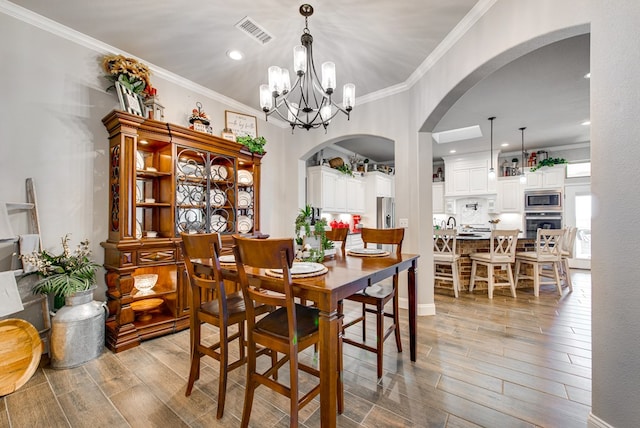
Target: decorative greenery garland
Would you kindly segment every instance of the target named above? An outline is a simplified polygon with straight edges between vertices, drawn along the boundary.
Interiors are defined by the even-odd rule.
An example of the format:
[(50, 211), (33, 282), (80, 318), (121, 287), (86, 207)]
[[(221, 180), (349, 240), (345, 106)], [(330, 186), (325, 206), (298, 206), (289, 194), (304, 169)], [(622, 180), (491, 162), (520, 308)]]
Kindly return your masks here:
[(557, 164), (565, 164), (568, 162), (563, 158), (548, 158), (538, 162), (535, 166), (530, 169), (530, 172), (533, 172), (543, 167), (548, 166), (546, 167), (551, 167)]

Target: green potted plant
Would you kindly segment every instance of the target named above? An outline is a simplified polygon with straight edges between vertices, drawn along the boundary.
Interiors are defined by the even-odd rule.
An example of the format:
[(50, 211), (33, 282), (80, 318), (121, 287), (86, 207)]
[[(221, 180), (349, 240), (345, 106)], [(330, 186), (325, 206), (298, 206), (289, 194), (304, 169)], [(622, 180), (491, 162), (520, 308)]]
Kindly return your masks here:
[(546, 158), (548, 159), (541, 160), (533, 167), (532, 167), (530, 171), (533, 172), (543, 167), (551, 167), (558, 164), (565, 164), (568, 162), (563, 158)]
[(96, 285), (96, 271), (99, 265), (90, 259), (89, 240), (83, 240), (73, 252), (69, 249), (69, 235), (65, 235), (62, 239), (62, 254), (55, 255), (46, 250), (22, 256), (23, 262), (34, 267), (33, 274), (38, 274), (41, 278), (32, 288), (33, 293), (50, 294), (55, 296), (54, 307), (61, 307), (64, 303), (64, 298), (80, 291), (88, 290)]
[(326, 239), (326, 231), (327, 223), (326, 219), (317, 219), (312, 225), (313, 215), (313, 208), (307, 204), (304, 208), (300, 209), (299, 213), (295, 221), (295, 230), (296, 236), (295, 241), (299, 248), (297, 257), (303, 261), (322, 262), (325, 255), (325, 250), (333, 248), (333, 242)]
[(266, 143), (265, 138), (261, 136), (253, 138), (252, 136), (245, 136), (237, 137), (237, 141), (247, 147), (251, 153), (264, 154), (265, 152), (264, 147)]

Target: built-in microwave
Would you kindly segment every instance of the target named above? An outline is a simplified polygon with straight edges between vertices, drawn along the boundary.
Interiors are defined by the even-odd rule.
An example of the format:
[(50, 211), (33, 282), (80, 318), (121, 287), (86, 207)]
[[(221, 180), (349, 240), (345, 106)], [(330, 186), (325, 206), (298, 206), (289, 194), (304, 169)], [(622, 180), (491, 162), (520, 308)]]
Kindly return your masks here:
[(525, 192), (525, 197), (524, 206), (525, 212), (536, 212), (543, 211), (547, 212), (552, 211), (562, 211), (562, 192), (559, 190), (540, 190), (538, 191), (531, 191)]

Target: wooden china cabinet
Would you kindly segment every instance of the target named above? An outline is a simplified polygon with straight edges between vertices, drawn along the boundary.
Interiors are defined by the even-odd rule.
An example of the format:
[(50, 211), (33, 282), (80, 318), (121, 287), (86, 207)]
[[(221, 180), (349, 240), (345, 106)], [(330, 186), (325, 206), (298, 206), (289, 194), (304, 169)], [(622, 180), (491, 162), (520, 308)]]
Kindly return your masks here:
[[(252, 154), (241, 144), (173, 124), (147, 119), (120, 111), (113, 111), (102, 120), (109, 134), (109, 209), (108, 240), (101, 243), (104, 249), (109, 316), (106, 321), (106, 346), (116, 352), (139, 345), (140, 341), (184, 329), (189, 327), (190, 291), (180, 248), (180, 233), (219, 232), (223, 237), (223, 246), (230, 246), (233, 233), (248, 234), (259, 230), (260, 155)], [(134, 287), (135, 275), (158, 274), (156, 285), (149, 291), (142, 292)]]

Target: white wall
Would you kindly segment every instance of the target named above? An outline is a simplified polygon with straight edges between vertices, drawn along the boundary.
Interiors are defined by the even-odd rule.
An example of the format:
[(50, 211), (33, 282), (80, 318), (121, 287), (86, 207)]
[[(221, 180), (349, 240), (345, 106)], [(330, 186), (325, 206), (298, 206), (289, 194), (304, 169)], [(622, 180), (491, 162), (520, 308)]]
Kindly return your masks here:
[(637, 192), (640, 174), (637, 161), (640, 156), (638, 137), (640, 133), (640, 57), (637, 52), (640, 38), (640, 3), (636, 0), (621, 0), (614, 2), (592, 1), (593, 13), (591, 43), (591, 119), (592, 159), (598, 159), (592, 165), (592, 192), (594, 201), (592, 225), (592, 290), (593, 358), (592, 362), (593, 416), (590, 426), (640, 427), (640, 410), (638, 394), (640, 387), (640, 289), (638, 285), (640, 249), (636, 241), (640, 234), (640, 199)]

